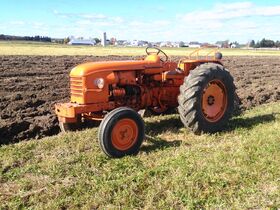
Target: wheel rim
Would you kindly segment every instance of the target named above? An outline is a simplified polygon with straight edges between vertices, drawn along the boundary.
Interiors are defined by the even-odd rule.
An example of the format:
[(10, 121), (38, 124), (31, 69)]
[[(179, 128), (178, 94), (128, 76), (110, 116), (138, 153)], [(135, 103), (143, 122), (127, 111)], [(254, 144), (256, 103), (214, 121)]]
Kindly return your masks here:
[(112, 131), (112, 145), (117, 149), (122, 151), (126, 150), (130, 148), (134, 145), (137, 140), (138, 134), (138, 128), (136, 122), (130, 119), (126, 118), (127, 119), (122, 119), (117, 122), (114, 127)]
[(211, 122), (216, 122), (220, 120), (223, 116), (226, 110), (227, 104), (227, 94), (226, 89), (222, 81), (218, 80), (211, 80), (204, 89), (203, 91), (202, 104), (202, 109), (205, 119)]

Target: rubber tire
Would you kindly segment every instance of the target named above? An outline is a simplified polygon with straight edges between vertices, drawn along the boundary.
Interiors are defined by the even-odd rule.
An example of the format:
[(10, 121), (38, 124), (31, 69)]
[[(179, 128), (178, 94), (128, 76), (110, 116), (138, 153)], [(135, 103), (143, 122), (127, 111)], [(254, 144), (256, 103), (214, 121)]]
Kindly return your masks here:
[[(139, 114), (137, 112), (130, 108), (125, 107), (121, 107), (115, 109), (106, 115), (102, 121), (99, 128), (98, 135), (100, 147), (107, 156), (115, 158), (119, 158), (123, 157), (127, 155), (134, 155), (138, 154), (139, 151), (145, 136), (145, 128), (143, 120)], [(136, 123), (138, 127), (138, 136), (136, 142), (133, 146), (128, 149), (124, 151), (121, 151), (116, 148), (112, 145), (111, 138), (111, 133), (115, 125), (119, 120), (124, 119), (124, 118), (128, 118), (134, 120)]]
[[(181, 121), (189, 129), (196, 134), (207, 133), (214, 133), (222, 130), (232, 115), (234, 110), (235, 91), (235, 87), (232, 76), (230, 74), (222, 65), (214, 63), (207, 63), (199, 66), (192, 70), (189, 75), (185, 77), (183, 85), (180, 86), (180, 93), (178, 97), (178, 109)], [(224, 115), (216, 122), (210, 122), (206, 120), (204, 116), (202, 111), (201, 98), (203, 94), (203, 91), (207, 84), (214, 79), (218, 79), (224, 84), (227, 94), (227, 106)]]

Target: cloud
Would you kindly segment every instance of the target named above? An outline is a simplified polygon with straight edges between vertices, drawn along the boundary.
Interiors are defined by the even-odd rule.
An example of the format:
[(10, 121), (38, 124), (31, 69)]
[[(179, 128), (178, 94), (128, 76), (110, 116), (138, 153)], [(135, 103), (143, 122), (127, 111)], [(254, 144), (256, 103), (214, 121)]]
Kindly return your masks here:
[(158, 13), (164, 9), (167, 14), (168, 18), (164, 15), (154, 15), (148, 19), (142, 15), (138, 16), (136, 14), (131, 17), (104, 14), (102, 13), (82, 13), (64, 12), (57, 10), (53, 10), (52, 14), (58, 20), (54, 23), (45, 20), (43, 22), (14, 20), (0, 25), (2, 31), (9, 34), (18, 34), (35, 35), (40, 34), (55, 37), (65, 37), (70, 35), (88, 37), (101, 37), (102, 32), (106, 31), (109, 37), (115, 37), (118, 39), (125, 39), (130, 40), (135, 39), (139, 39), (151, 41), (190, 41), (213, 42), (228, 39), (235, 41), (246, 42), (250, 39), (261, 39), (264, 37), (274, 39), (279, 39), (280, 33), (280, 28), (278, 27), (280, 20), (280, 4), (273, 6), (260, 6), (249, 1), (244, 2), (226, 3), (215, 4), (211, 7), (190, 12), (181, 13), (170, 16), (168, 9), (160, 6), (156, 9), (146, 9), (153, 12)]
[(10, 25), (17, 26), (21, 26), (27, 24), (23, 21), (18, 20), (14, 21), (10, 21), (9, 24)]
[[(72, 29), (73, 32), (80, 32), (76, 30), (77, 27), (80, 28), (80, 31), (86, 31), (86, 30), (90, 31), (90, 28), (94, 28), (96, 32), (97, 31), (103, 31), (107, 29), (105, 28), (111, 27), (118, 26), (124, 23), (124, 19), (120, 17), (116, 16), (107, 16), (103, 14), (89, 13), (70, 13), (60, 12), (56, 10), (53, 10), (53, 14), (57, 16), (65, 19), (68, 20), (69, 24), (71, 24), (73, 28)], [(80, 36), (82, 35), (78, 35), (76, 36)]]
[(103, 15), (105, 14), (87, 13), (70, 13), (60, 12), (56, 10), (53, 10), (53, 14), (59, 17), (67, 18), (72, 20), (81, 21), (87, 21), (88, 23), (93, 22), (105, 22), (103, 21), (111, 22), (120, 23), (124, 20), (120, 17), (110, 16)]
[(190, 21), (198, 22), (203, 21), (214, 20), (221, 21), (234, 19), (239, 18), (251, 17), (264, 16), (280, 16), (280, 5), (278, 6), (265, 6), (261, 7), (256, 5), (251, 2), (236, 2), (238, 3), (220, 4), (216, 4), (213, 9), (207, 10), (199, 10), (186, 14), (179, 14), (177, 17), (186, 22), (192, 22)]
[[(177, 14), (176, 18), (180, 25), (177, 30), (178, 34), (189, 32), (185, 37), (192, 39), (202, 39), (208, 41), (212, 41), (220, 39), (226, 39), (237, 40), (245, 42), (249, 39), (259, 39), (265, 37), (275, 39), (279, 38), (275, 36), (280, 30), (276, 25), (277, 25), (280, 20), (280, 5), (272, 6), (258, 6), (251, 2), (246, 2), (226, 3), (213, 5), (215, 6), (206, 10), (199, 10), (184, 14)], [(190, 35), (191, 32), (193, 36)]]

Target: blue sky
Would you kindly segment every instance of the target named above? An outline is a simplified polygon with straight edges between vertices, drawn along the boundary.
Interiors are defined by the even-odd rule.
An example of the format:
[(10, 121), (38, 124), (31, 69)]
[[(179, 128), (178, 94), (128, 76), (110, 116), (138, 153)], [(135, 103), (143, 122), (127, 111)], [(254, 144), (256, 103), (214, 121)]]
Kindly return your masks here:
[(62, 0), (48, 0), (44, 1), (32, 0), (0, 0), (1, 5), (0, 10), (0, 34), (21, 35), (41, 35), (54, 37), (81, 36), (86, 38), (91, 37), (101, 37), (102, 32), (106, 31), (109, 37), (115, 37), (118, 39), (139, 39), (151, 41), (202, 41), (213, 42), (228, 39), (232, 41), (246, 42), (251, 39), (258, 40), (264, 38), (276, 39), (280, 40), (280, 0), (276, 0), (262, 1), (264, 0), (234, 1), (202, 0), (198, 1), (176, 0), (157, 1), (153, 0), (145, 0), (137, 1), (129, 0), (115, 1), (111, 0), (103, 1), (76, 0), (78, 1)]

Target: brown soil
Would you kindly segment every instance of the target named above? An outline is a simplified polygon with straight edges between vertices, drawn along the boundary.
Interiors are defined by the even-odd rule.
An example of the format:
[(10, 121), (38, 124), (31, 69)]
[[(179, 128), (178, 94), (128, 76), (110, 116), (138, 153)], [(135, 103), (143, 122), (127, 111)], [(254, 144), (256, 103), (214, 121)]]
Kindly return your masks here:
[[(110, 56), (106, 57), (76, 56), (61, 56), (57, 57), (49, 56), (0, 56), (0, 144), (15, 142), (22, 140), (53, 135), (59, 133), (58, 123), (54, 111), (54, 105), (55, 103), (69, 100), (69, 79), (68, 75), (72, 67), (80, 63), (88, 61), (113, 60), (118, 60), (131, 59), (131, 57)], [(229, 57), (224, 59), (224, 64), (230, 71), (234, 77), (237, 88), (237, 93), (241, 100), (243, 109), (247, 109), (257, 105), (274, 101), (280, 100), (280, 89), (279, 85), (280, 73), (280, 57)], [(174, 58), (175, 61), (180, 58)]]

